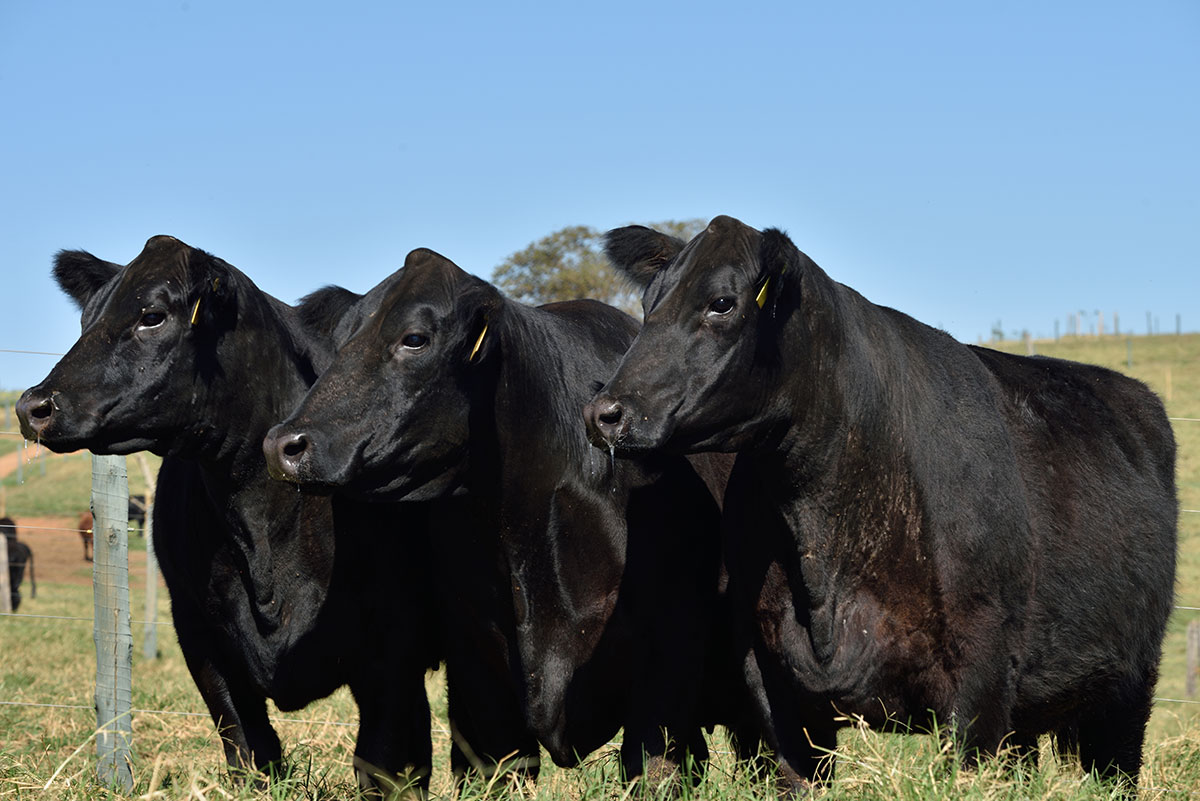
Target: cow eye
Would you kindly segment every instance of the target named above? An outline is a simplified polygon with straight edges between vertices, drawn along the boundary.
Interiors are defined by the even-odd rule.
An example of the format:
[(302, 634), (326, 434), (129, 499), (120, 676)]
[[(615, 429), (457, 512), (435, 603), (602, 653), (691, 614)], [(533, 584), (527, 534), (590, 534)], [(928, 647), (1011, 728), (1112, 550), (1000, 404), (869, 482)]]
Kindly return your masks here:
[(429, 341), (428, 336), (416, 333), (410, 333), (403, 336), (400, 343), (405, 349), (416, 350), (423, 348)]
[(736, 305), (735, 299), (728, 296), (723, 296), (715, 299), (709, 305), (709, 311), (714, 314), (721, 315), (725, 315), (730, 313)]
[(167, 316), (164, 312), (153, 310), (148, 310), (143, 312), (138, 324), (138, 328), (154, 328), (162, 325), (165, 321)]

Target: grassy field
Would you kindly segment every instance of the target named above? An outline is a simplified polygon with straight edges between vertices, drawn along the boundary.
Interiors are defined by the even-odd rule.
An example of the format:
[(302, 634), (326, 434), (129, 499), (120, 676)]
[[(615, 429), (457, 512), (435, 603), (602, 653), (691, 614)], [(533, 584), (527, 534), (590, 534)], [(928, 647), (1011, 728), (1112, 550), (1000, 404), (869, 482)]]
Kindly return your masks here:
[(18, 426), (13, 407), (20, 393), (0, 391), (0, 456), (13, 452), (21, 446), (22, 441), (20, 437), (15, 435), (18, 431)]
[[(91, 616), (92, 590), (85, 582), (39, 582), (39, 596), (22, 604), (20, 612), (47, 617), (0, 618), (0, 799), (254, 799), (338, 799), (355, 796), (350, 760), (357, 714), (346, 690), (296, 713), (274, 714), (289, 757), (290, 776), (265, 790), (239, 785), (226, 776), (217, 739), (168, 625), (160, 626), (157, 659), (142, 656), (145, 586), (141, 580), (132, 582), (134, 649), (132, 763), (136, 787), (131, 794), (113, 793), (95, 783), (93, 688), (95, 663), (89, 622), (54, 618)], [(886, 735), (850, 727), (840, 737), (838, 779), (817, 794), (826, 799), (1066, 799), (1113, 798), (1113, 791), (1045, 752), (1035, 768), (989, 763), (969, 771), (934, 737)], [(1036, 352), (1111, 366), (1145, 381), (1165, 398), (1172, 417), (1200, 419), (1200, 335), (1098, 339), (1034, 342)], [(1141, 784), (1143, 797), (1167, 799), (1200, 798), (1200, 705), (1161, 700), (1152, 717)], [(6, 478), (4, 491), (9, 513), (17, 518), (74, 515), (87, 506), (90, 462), (85, 455), (52, 458), (26, 469), (23, 485)], [(617, 779), (615, 745), (592, 756), (580, 770), (545, 769), (536, 787), (522, 789), (529, 798), (613, 799), (661, 797), (653, 788), (627, 787)], [(775, 794), (769, 779), (756, 780), (734, 764), (719, 730), (710, 740), (715, 755), (706, 780), (683, 796), (710, 799), (760, 799)], [(1200, 619), (1200, 612), (1176, 610), (1166, 642), (1158, 698), (1188, 700), (1185, 694), (1184, 632), (1189, 621)], [(1200, 608), (1200, 514), (1181, 515), (1178, 604)], [(1200, 422), (1175, 421), (1179, 448), (1179, 494), (1183, 509), (1200, 509)], [(439, 797), (453, 794), (446, 764), (449, 749), (443, 679), (440, 672), (429, 677), (436, 760), (433, 790)], [(132, 491), (141, 491), (141, 471), (132, 457), (128, 466)], [(131, 564), (144, 565), (139, 538), (131, 538)], [(169, 602), (160, 592), (156, 620), (169, 621)], [(461, 798), (484, 797), (487, 786), (467, 787)], [(1022, 343), (1000, 343), (999, 348), (1024, 353)]]

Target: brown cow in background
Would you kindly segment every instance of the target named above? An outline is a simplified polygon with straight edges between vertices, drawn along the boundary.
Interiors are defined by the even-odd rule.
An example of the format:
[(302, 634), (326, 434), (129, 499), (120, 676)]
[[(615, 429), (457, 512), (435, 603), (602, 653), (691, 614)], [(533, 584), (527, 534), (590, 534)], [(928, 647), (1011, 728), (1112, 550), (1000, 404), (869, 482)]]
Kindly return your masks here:
[(80, 533), (83, 544), (84, 556), (85, 561), (92, 561), (92, 554), (94, 534), (93, 532), (94, 524), (93, 517), (90, 510), (81, 514), (77, 526)]

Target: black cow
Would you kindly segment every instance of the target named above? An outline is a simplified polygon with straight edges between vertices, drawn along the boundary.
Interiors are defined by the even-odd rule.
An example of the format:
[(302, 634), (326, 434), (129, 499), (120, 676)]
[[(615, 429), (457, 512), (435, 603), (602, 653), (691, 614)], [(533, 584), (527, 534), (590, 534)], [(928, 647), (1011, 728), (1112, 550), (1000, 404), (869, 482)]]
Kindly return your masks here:
[(167, 236), (150, 238), (141, 254), (124, 268), (79, 251), (60, 252), (53, 271), (60, 285), (83, 309), (81, 338), (41, 384), (25, 392), (17, 406), (23, 434), (54, 450), (121, 454), (146, 449), (165, 456), (158, 477), (153, 530), (154, 545), (171, 597), (174, 623), (186, 662), (218, 728), (230, 766), (273, 767), (281, 758), (281, 744), (267, 717), (266, 698), (291, 711), (349, 684), (361, 711), (354, 763), (361, 786), (384, 793), (391, 783), (427, 785), (431, 759), (429, 713), (423, 675), (438, 662), (436, 641), (428, 625), (425, 537), (398, 538), (399, 527), (423, 530), (423, 508), (369, 505), (299, 493), (269, 479), (260, 444), (267, 429), (297, 403), (332, 356), (328, 325), (356, 295), (331, 288), (312, 295), (298, 309), (270, 297), (228, 263)]
[(589, 447), (577, 417), (597, 378), (611, 373), (638, 328), (629, 316), (596, 301), (574, 301), (533, 308), (514, 302), (436, 253), (421, 248), (410, 253), (403, 268), (370, 291), (338, 327), (338, 357), (290, 419), (272, 430), (264, 445), (273, 473), (284, 479), (398, 498), (432, 498), (465, 489), (470, 510), (452, 525), (436, 526), (446, 558), (473, 563), (447, 580), (469, 597), (459, 612), (475, 621), (474, 636), (449, 645), (446, 657), (454, 725), (461, 731), (476, 729), (475, 717), (496, 703), (469, 690), (483, 665), (509, 689), (530, 729), (559, 766), (572, 766), (624, 727), (621, 760), (626, 775), (657, 779), (675, 776), (687, 750), (701, 764), (708, 754), (700, 725), (710, 722), (700, 708), (709, 630), (715, 612), (719, 556), (718, 504), (695, 470), (680, 456), (650, 464), (611, 459)]
[(30, 593), (31, 598), (37, 598), (36, 582), (32, 549), (25, 543), (17, 540), (17, 530), (14, 520), (9, 517), (2, 517), (0, 521), (0, 531), (6, 539), (8, 565), (10, 584), (11, 612), (17, 612), (21, 602), (21, 594), (18, 590), (24, 579), (25, 569), (28, 565), (31, 588)]
[(131, 531), (135, 530), (133, 525), (137, 525), (136, 531), (138, 536), (142, 536), (144, 532), (145, 523), (147, 512), (147, 502), (145, 494), (131, 494), (127, 505), (128, 509), (128, 514), (127, 514), (129, 525)]
[(1164, 629), (1172, 602), (1176, 537), (1173, 436), (1160, 401), (1142, 384), (1106, 369), (1052, 359), (1019, 357), (965, 345), (892, 309), (879, 307), (832, 280), (779, 230), (759, 231), (722, 216), (688, 244), (638, 226), (609, 232), (606, 251), (617, 266), (645, 286), (646, 324), (610, 382), (584, 411), (595, 444), (622, 452), (738, 451), (725, 505), (725, 538), (737, 617), (745, 626), (746, 671), (788, 786), (795, 790), (832, 769), (822, 749), (833, 748), (839, 716), (861, 716), (872, 724), (948, 725), (968, 755), (998, 751), (1004, 740), (1031, 747), (1043, 731), (1075, 736), (1084, 767), (1136, 782)]

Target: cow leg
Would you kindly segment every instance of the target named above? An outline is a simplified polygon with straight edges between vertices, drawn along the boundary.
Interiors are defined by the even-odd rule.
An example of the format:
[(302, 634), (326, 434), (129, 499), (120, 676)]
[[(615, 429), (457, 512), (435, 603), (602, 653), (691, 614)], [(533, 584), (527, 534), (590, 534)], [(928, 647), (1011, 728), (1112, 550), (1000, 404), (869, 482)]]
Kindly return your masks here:
[(180, 630), (179, 637), (189, 670), (208, 708), (221, 738), (227, 763), (233, 769), (246, 771), (254, 767), (269, 774), (278, 768), (282, 760), (281, 744), (267, 717), (265, 698), (247, 688), (243, 688), (222, 673), (205, 655), (213, 651), (202, 646), (197, 648), (194, 640)]
[[(641, 776), (652, 786), (683, 780), (695, 784), (702, 778), (708, 759), (708, 747), (698, 722), (698, 710), (701, 676), (697, 666), (703, 663), (704, 632), (681, 638), (675, 633), (651, 629), (640, 632), (641, 641), (650, 645), (636, 669), (633, 692), (629, 702), (629, 715), (624, 722), (621, 759), (624, 776), (629, 780)], [(643, 616), (655, 622), (677, 622), (689, 619), (686, 613), (671, 609), (667, 599), (663, 599), (655, 614)]]
[(480, 669), (482, 662), (471, 662), (468, 671), (461, 671), (455, 659), (452, 665), (448, 659), (447, 668), (448, 707), (452, 740), (450, 762), (456, 785), (460, 787), (472, 776), (491, 782), (497, 773), (507, 774), (509, 781), (519, 786), (536, 781), (540, 770), (540, 747), (535, 737), (529, 733), (514, 691), (506, 676)]
[(828, 781), (834, 776), (837, 729), (832, 708), (819, 709), (813, 704), (804, 702), (793, 682), (782, 674), (782, 668), (771, 661), (770, 653), (765, 655), (765, 664), (761, 664), (753, 650), (747, 655), (745, 663), (746, 680), (763, 722), (766, 739), (775, 752), (778, 766), (777, 787), (779, 796), (785, 799), (808, 794), (814, 784)]
[(427, 797), (432, 761), (429, 706), (424, 684), (424, 669), (408, 667), (391, 676), (373, 676), (351, 682), (350, 687), (359, 709), (360, 722), (353, 763), (359, 786), (367, 798), (400, 799), (423, 799)]
[(1080, 763), (1084, 770), (1096, 773), (1103, 779), (1136, 787), (1141, 766), (1144, 736), (1152, 705), (1151, 689), (1155, 683), (1152, 675), (1143, 686), (1120, 693), (1107, 704), (1097, 704), (1084, 712), (1078, 722), (1078, 743)]
[[(694, 785), (702, 778), (709, 754), (707, 744), (699, 727), (676, 726), (660, 728), (643, 724), (634, 728), (626, 727), (620, 753), (623, 774), (628, 780), (640, 777), (653, 788), (685, 779)], [(685, 765), (687, 769), (686, 777), (681, 773)]]
[[(965, 670), (950, 711), (949, 720), (938, 720), (939, 724), (946, 725), (966, 765), (975, 765), (983, 755), (995, 756), (1012, 733), (1011, 713), (1015, 695), (1015, 679), (1017, 672), (1014, 662), (1002, 647), (996, 646), (976, 660), (972, 668)], [(997, 636), (997, 642), (1002, 645), (1004, 640)]]
[(779, 773), (777, 777), (778, 794), (782, 798), (790, 798), (808, 794), (814, 785), (829, 781), (834, 775), (837, 740), (837, 729), (830, 715), (825, 717), (809, 714), (800, 714), (779, 726), (776, 735)]
[(763, 740), (761, 728), (756, 721), (751, 721), (747, 717), (728, 727), (728, 737), (730, 745), (737, 758), (736, 768), (758, 781), (769, 775), (774, 763)]
[(1018, 767), (1032, 771), (1038, 768), (1040, 753), (1037, 734), (1029, 734), (1013, 733), (1006, 742), (1006, 747), (1003, 753), (1010, 764), (1014, 767)]

